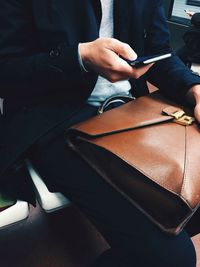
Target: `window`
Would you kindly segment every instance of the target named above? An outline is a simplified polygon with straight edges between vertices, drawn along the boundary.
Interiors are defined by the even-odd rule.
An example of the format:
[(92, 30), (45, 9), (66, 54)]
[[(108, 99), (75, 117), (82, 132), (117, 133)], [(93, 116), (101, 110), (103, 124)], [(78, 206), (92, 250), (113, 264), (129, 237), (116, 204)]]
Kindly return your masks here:
[(200, 12), (200, 7), (199, 9), (200, 4), (200, 0), (172, 0), (171, 3), (170, 13), (168, 17), (169, 20), (179, 23), (189, 25), (190, 23), (190, 19), (189, 17), (184, 10), (188, 9), (189, 10), (196, 12)]
[(200, 6), (200, 0), (187, 0), (187, 4), (189, 5)]

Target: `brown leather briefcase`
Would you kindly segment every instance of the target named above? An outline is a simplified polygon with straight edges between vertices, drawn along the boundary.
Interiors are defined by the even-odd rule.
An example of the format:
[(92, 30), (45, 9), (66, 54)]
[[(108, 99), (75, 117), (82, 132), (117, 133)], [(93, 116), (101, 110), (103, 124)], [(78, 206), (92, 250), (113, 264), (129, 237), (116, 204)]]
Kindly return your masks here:
[(68, 145), (79, 154), (112, 186), (118, 191), (162, 229), (166, 232), (173, 234), (178, 234), (182, 229), (197, 209), (200, 202), (200, 132), (197, 124), (193, 122), (193, 118), (185, 115), (184, 111), (177, 106), (168, 101), (157, 94), (152, 94), (137, 99), (78, 124), (67, 130), (66, 135)]

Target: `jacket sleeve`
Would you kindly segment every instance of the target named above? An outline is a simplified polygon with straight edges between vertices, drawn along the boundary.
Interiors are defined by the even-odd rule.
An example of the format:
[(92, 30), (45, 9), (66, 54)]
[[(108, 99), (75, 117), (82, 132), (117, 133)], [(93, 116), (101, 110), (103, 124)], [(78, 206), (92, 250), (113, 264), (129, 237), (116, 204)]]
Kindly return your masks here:
[(25, 1), (9, 0), (2, 0), (0, 3), (0, 97), (5, 98), (13, 98), (17, 96), (29, 97), (32, 96), (44, 95), (48, 92), (63, 90), (67, 90), (70, 88), (76, 89), (87, 87), (89, 82), (93, 78), (91, 73), (86, 73), (81, 70), (78, 58), (78, 44), (76, 45), (69, 46), (65, 43), (57, 44), (53, 47), (46, 49), (41, 48), (39, 42), (39, 38), (30, 17), (31, 17), (29, 7), (25, 6)]
[[(172, 57), (162, 61), (156, 63), (150, 70), (147, 75), (147, 80), (148, 80), (157, 87), (165, 94), (170, 97), (179, 99), (183, 98), (192, 85), (196, 84), (200, 84), (200, 77), (192, 73), (181, 61), (177, 56), (173, 55)], [(172, 52), (170, 45), (170, 39), (169, 32), (165, 16), (163, 5), (163, 1), (159, 0), (155, 6), (154, 11), (151, 17), (152, 18), (148, 29), (146, 41), (146, 48), (147, 54), (156, 54), (166, 52)]]
[(196, 13), (192, 16), (191, 21), (191, 25), (192, 23), (195, 27), (200, 28), (200, 13)]

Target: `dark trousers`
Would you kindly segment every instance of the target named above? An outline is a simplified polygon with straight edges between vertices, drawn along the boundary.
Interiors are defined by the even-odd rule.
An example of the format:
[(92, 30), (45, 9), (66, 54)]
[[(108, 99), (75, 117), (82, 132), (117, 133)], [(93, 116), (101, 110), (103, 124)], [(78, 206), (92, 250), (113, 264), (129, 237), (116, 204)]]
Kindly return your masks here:
[(71, 120), (64, 123), (51, 133), (39, 140), (31, 149), (29, 153), (29, 157), (33, 164), (44, 179), (51, 190), (59, 190), (75, 203), (81, 210), (92, 222), (104, 237), (110, 245), (111, 249), (105, 253), (95, 262), (93, 266), (106, 267), (119, 266), (144, 267), (142, 266), (163, 267), (195, 267), (195, 263), (196, 259), (194, 247), (187, 233), (183, 231), (177, 236), (169, 236), (165, 234), (160, 230), (122, 196), (109, 185), (93, 170), (81, 159), (67, 148), (64, 139), (64, 129), (70, 125), (93, 115), (96, 113), (96, 108), (87, 106)]

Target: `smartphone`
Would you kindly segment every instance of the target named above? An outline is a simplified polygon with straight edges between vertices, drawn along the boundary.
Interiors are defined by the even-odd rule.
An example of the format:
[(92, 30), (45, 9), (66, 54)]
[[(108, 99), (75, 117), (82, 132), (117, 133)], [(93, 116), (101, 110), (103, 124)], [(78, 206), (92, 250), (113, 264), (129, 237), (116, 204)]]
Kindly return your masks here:
[(154, 55), (149, 56), (139, 57), (135, 60), (126, 60), (130, 65), (136, 68), (138, 68), (145, 65), (152, 63), (168, 58), (172, 56), (172, 53), (168, 53), (164, 54)]

